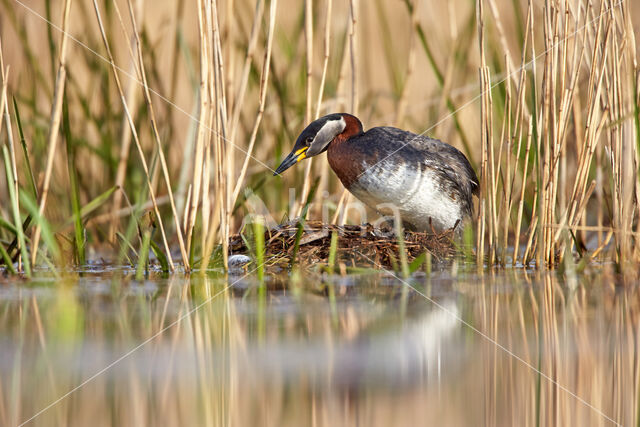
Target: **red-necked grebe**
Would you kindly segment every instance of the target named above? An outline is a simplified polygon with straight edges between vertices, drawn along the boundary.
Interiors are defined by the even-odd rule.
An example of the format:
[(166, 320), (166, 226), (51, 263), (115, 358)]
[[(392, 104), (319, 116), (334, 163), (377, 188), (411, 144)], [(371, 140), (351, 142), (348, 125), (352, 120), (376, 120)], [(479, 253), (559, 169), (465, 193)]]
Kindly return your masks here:
[(293, 149), (276, 170), (274, 175), (281, 173), (303, 159), (327, 152), (329, 164), (345, 187), (362, 202), (381, 213), (389, 216), (396, 208), (404, 224), (417, 230), (440, 231), (452, 228), (472, 215), (473, 208), (472, 195), (478, 195), (479, 185), (478, 179), (467, 158), (459, 150), (444, 142), (392, 127), (375, 127), (364, 132), (359, 118), (343, 112), (324, 116), (310, 123), (299, 136)]

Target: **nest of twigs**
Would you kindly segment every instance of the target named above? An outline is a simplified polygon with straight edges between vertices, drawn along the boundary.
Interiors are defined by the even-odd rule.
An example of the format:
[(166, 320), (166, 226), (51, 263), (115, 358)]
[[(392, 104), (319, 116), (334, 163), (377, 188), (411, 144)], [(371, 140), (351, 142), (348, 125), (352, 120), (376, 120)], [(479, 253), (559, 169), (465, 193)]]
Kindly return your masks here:
[[(264, 239), (265, 245), (265, 260), (267, 265), (287, 268), (294, 264), (304, 267), (328, 262), (331, 245), (331, 237), (334, 232), (338, 234), (337, 241), (336, 265), (341, 264), (352, 267), (396, 268), (400, 259), (400, 241), (391, 228), (378, 229), (369, 224), (341, 226), (323, 223), (319, 221), (305, 221), (301, 228), (300, 221), (290, 221), (265, 231)], [(435, 261), (440, 261), (455, 255), (455, 248), (453, 242), (455, 231), (451, 229), (441, 233), (404, 231), (404, 248), (409, 262), (425, 253), (429, 253)], [(249, 254), (253, 252), (254, 237), (241, 234), (231, 236), (229, 248), (231, 254)]]

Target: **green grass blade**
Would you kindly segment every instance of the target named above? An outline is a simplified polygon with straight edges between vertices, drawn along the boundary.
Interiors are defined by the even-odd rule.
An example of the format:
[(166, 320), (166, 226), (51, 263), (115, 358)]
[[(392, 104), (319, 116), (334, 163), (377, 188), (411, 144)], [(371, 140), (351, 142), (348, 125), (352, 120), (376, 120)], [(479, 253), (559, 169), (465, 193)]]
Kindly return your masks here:
[(169, 266), (167, 258), (163, 250), (152, 240), (151, 239), (150, 245), (153, 252), (161, 266), (163, 273), (167, 273), (171, 270), (169, 270)]
[[(338, 326), (339, 322), (336, 300), (335, 285), (333, 280), (329, 279), (328, 284), (328, 293), (329, 301), (332, 317), (332, 321), (334, 326)], [(337, 254), (338, 242), (338, 232), (333, 231), (331, 237), (330, 249), (328, 263), (329, 274), (333, 274)]]
[[(17, 258), (17, 252), (14, 256), (13, 251), (18, 247), (18, 239), (16, 235), (16, 237), (11, 243), (7, 249), (7, 252), (12, 256), (12, 260)], [(24, 221), (22, 225), (22, 229), (25, 234), (32, 221), (32, 219), (31, 215), (28, 215)]]
[[(131, 265), (134, 265), (127, 253), (131, 249), (135, 254), (135, 249), (131, 242), (136, 233), (137, 225), (137, 221), (133, 215), (129, 222), (126, 230), (124, 234), (117, 232), (116, 235), (120, 237), (122, 244), (121, 244), (116, 264), (121, 265), (126, 257), (127, 261), (128, 260)], [(134, 215), (138, 215), (138, 213), (134, 211)]]
[(148, 256), (150, 247), (151, 235), (151, 229), (144, 230), (141, 247), (139, 254), (138, 261), (135, 278), (139, 281), (143, 279), (145, 275), (145, 272), (148, 272)]
[(13, 99), (13, 104), (16, 118), (16, 122), (17, 126), (19, 132), (20, 142), (22, 148), (29, 179), (29, 182), (34, 199), (38, 199), (38, 192), (37, 187), (34, 176), (29, 154), (28, 149), (26, 145), (26, 140), (24, 136), (23, 128), (18, 106), (15, 97)]
[(299, 223), (298, 221), (296, 236), (291, 261), (291, 266), (295, 265), (300, 243), (304, 230), (305, 219), (308, 213), (309, 207), (315, 195), (319, 182), (319, 178), (316, 178), (310, 190), (306, 201), (301, 213)]
[[(31, 164), (29, 155), (24, 136), (23, 129), (15, 97), (13, 100), (14, 108), (16, 115), (16, 121), (20, 137), (20, 143), (22, 147), (29, 178), (31, 190), (36, 200), (38, 197), (38, 193)], [(14, 251), (18, 246), (17, 234), (16, 237), (11, 243), (7, 249), (7, 252), (13, 260), (17, 259), (17, 251), (14, 255)], [(22, 225), (22, 229), (25, 234), (31, 223), (31, 215), (28, 215)]]
[(16, 271), (13, 265), (13, 263), (9, 255), (4, 247), (0, 243), (0, 256), (1, 254), (3, 261), (4, 259), (4, 265), (6, 265), (7, 270), (12, 274), (16, 274)]
[(421, 254), (412, 261), (409, 265), (409, 274), (412, 274), (419, 270), (422, 265), (426, 261), (427, 255), (428, 252), (424, 252)]
[(60, 261), (60, 251), (59, 246), (54, 236), (51, 225), (49, 223), (43, 216), (39, 215), (39, 210), (36, 201), (29, 195), (25, 192), (20, 192), (20, 201), (24, 207), (34, 220), (36, 224), (40, 224), (42, 234), (42, 238), (50, 253), (54, 260)]
[(116, 232), (116, 236), (120, 239), (122, 243), (119, 254), (117, 264), (118, 265), (122, 264), (123, 260), (126, 259), (130, 266), (135, 266), (135, 263), (131, 259), (128, 254), (128, 250), (131, 250), (133, 254), (137, 257), (137, 253), (135, 249), (126, 237), (126, 236), (119, 232)]
[(328, 260), (328, 271), (331, 275), (333, 273), (337, 254), (338, 233), (334, 231), (331, 236), (330, 248)]
[(25, 276), (31, 278), (31, 269), (29, 257), (26, 245), (25, 236), (22, 227), (18, 203), (18, 197), (15, 193), (15, 189), (13, 185), (13, 173), (10, 165), (9, 154), (6, 145), (2, 146), (7, 181), (7, 185), (9, 192), (14, 221), (14, 225), (17, 231), (17, 236), (22, 256), (23, 265)]
[(264, 286), (264, 274), (265, 252), (264, 223), (259, 216), (253, 223), (255, 247), (255, 253), (257, 269), (257, 275), (260, 285), (259, 292), (261, 293), (265, 291)]
[(399, 256), (402, 272), (404, 278), (408, 278), (410, 275), (410, 269), (408, 261), (406, 248), (404, 238), (404, 228), (402, 225), (400, 217), (396, 215), (395, 221), (396, 233), (398, 241), (398, 246)]
[(70, 129), (70, 125), (67, 98), (65, 93), (63, 104), (63, 131), (65, 138), (67, 153), (67, 164), (71, 190), (71, 201), (74, 223), (75, 254), (76, 262), (80, 265), (84, 265), (86, 261), (85, 240), (84, 235), (85, 235), (80, 208), (78, 181), (75, 157), (76, 152)]
[(7, 230), (15, 235), (17, 235), (17, 230), (15, 226), (2, 218), (0, 218), (0, 228), (3, 228)]
[(255, 248), (255, 260), (257, 269), (258, 287), (258, 334), (260, 342), (264, 339), (266, 328), (266, 321), (265, 317), (266, 313), (266, 287), (264, 279), (265, 246), (264, 232), (264, 224), (261, 217), (257, 217), (253, 223), (253, 229)]
[(91, 213), (103, 205), (118, 188), (117, 186), (114, 186), (109, 189), (98, 196), (81, 208), (80, 214), (81, 218), (85, 218)]

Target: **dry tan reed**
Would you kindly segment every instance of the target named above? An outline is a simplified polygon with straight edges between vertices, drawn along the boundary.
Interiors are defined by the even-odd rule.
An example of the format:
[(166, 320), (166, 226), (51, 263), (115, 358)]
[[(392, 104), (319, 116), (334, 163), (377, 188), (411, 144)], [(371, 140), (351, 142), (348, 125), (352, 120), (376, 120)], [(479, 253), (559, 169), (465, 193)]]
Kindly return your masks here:
[[(209, 257), (220, 250), (225, 260), (228, 237), (239, 228), (250, 208), (243, 203), (245, 188), (260, 197), (275, 219), (300, 215), (316, 176), (320, 179), (314, 202), (328, 200), (336, 222), (360, 221), (356, 214), (344, 210), (350, 198), (332, 174), (325, 159), (319, 157), (281, 178), (269, 178), (268, 168), (277, 163), (276, 155), (289, 150), (298, 132), (313, 118), (338, 110), (360, 115), (365, 126), (395, 125), (443, 139), (465, 149), (469, 159), (481, 159), (477, 166), (482, 185), (475, 224), (478, 264), (553, 266), (568, 254), (580, 256), (585, 248), (613, 258), (622, 265), (640, 258), (636, 235), (640, 228), (640, 187), (638, 183), (638, 68), (635, 36), (639, 7), (628, 0), (517, 2), (490, 0), (432, 8), (410, 0), (401, 9), (387, 3), (315, 1), (207, 0), (148, 10), (142, 0), (118, 2), (102, 8), (107, 15), (87, 15), (85, 7), (66, 1), (57, 10), (64, 13), (61, 29), (82, 43), (69, 52), (66, 33), (47, 44), (46, 32), (26, 37), (19, 24), (37, 11), (16, 6), (5, 14), (14, 29), (1, 39), (18, 46), (5, 61), (3, 72), (10, 66), (2, 107), (9, 148), (16, 122), (8, 107), (13, 96), (24, 111), (27, 144), (35, 156), (34, 171), (25, 171), (26, 161), (12, 153), (14, 190), (24, 191), (24, 177), (32, 173), (42, 182), (38, 203), (42, 218), (55, 224), (66, 222), (68, 186), (55, 165), (65, 155), (56, 149), (62, 102), (67, 102), (73, 135), (80, 150), (78, 166), (83, 204), (113, 185), (124, 190), (114, 194), (108, 231), (102, 231), (103, 220), (90, 222), (89, 241), (99, 246), (103, 240), (117, 246), (114, 236), (124, 232), (119, 214), (125, 191), (141, 207), (147, 200), (138, 200), (139, 187), (144, 186), (159, 222), (165, 256), (173, 267), (171, 248), (177, 247), (184, 268), (209, 264)], [(37, 58), (35, 43), (48, 48), (58, 76), (47, 76)], [(91, 24), (81, 31), (68, 19), (69, 13), (77, 14)], [(44, 142), (32, 124), (49, 115)], [(32, 260), (38, 252), (40, 223), (33, 230)], [(133, 144), (143, 168), (138, 172), (129, 156)], [(36, 77), (30, 83), (15, 84), (26, 69)], [(67, 97), (63, 99), (65, 75), (72, 70)], [(613, 231), (613, 245), (601, 246), (609, 231)], [(286, 186), (297, 190), (292, 206)], [(162, 209), (155, 200), (167, 196), (168, 204)], [(320, 209), (309, 209), (310, 219), (319, 216)], [(170, 22), (171, 33), (156, 22)], [(114, 109), (109, 96), (120, 99)], [(55, 206), (49, 206), (48, 197), (55, 197)], [(129, 17), (120, 16), (124, 4)], [(105, 50), (106, 59), (94, 56)], [(109, 84), (101, 78), (109, 72)]]
[[(635, 240), (629, 238), (629, 232), (637, 221), (638, 199), (633, 197), (638, 190), (636, 136), (633, 118), (630, 114), (636, 104), (634, 95), (635, 49), (623, 48), (620, 40), (628, 41), (624, 47), (635, 46), (634, 31), (629, 31), (630, 11), (625, 3), (605, 1), (594, 8), (591, 3), (557, 2), (546, 1), (544, 5), (540, 25), (534, 25), (534, 3), (529, 2), (523, 54), (519, 71), (509, 73), (508, 79), (516, 84), (517, 95), (514, 114), (510, 112), (511, 100), (507, 86), (500, 142), (493, 142), (489, 136), (484, 138), (483, 161), (489, 169), (481, 168), (483, 194), (478, 217), (478, 260), (484, 259), (482, 239), (487, 229), (488, 263), (506, 262), (505, 249), (513, 241), (513, 262), (528, 263), (533, 252), (537, 266), (552, 266), (565, 254), (565, 249), (583, 245), (573, 239), (581, 237), (576, 232), (586, 222), (589, 203), (598, 181), (602, 185), (611, 181), (611, 229), (616, 237), (616, 251), (619, 263), (630, 259)], [(524, 255), (519, 250), (524, 203), (528, 186), (535, 191), (530, 227), (525, 235), (528, 242)], [(498, 124), (492, 123), (489, 80), (486, 68), (480, 75), (483, 82), (483, 113), (481, 119), (485, 136)], [(609, 168), (598, 167), (598, 180), (591, 179), (594, 157), (597, 152), (604, 152), (611, 163)], [(481, 62), (484, 58), (482, 2), (478, 2), (479, 30), (481, 34)], [(509, 223), (516, 205), (514, 240), (509, 239)], [(542, 53), (536, 54), (535, 41), (539, 39), (538, 28), (542, 29)], [(529, 146), (533, 152), (535, 168), (528, 175)], [(520, 157), (526, 126), (528, 130), (524, 162)], [(518, 147), (514, 156), (510, 141), (506, 142), (507, 149), (503, 151), (505, 135)], [(531, 62), (533, 72), (530, 77), (526, 71), (526, 58)], [(494, 19), (500, 20), (496, 7), (489, 1)], [(529, 109), (525, 95), (533, 96), (533, 110)], [(514, 190), (518, 192), (520, 201), (516, 204), (511, 201)], [(511, 60), (507, 49), (506, 69), (511, 70)], [(586, 107), (585, 123), (579, 106)], [(496, 22), (497, 33), (502, 34), (501, 23)], [(497, 149), (500, 154), (496, 165), (494, 153)], [(497, 200), (497, 191), (502, 192), (501, 200)], [(604, 193), (599, 189), (599, 201)], [(523, 162), (522, 175), (518, 172)], [(603, 215), (600, 209), (599, 225)], [(531, 51), (527, 57), (527, 44)], [(520, 188), (514, 187), (518, 179)], [(537, 59), (543, 62), (538, 68)]]
[(105, 31), (97, 1), (94, 0), (93, 4), (105, 49), (107, 53), (113, 74), (127, 120), (138, 151), (146, 178), (146, 182), (155, 213), (159, 224), (167, 258), (172, 271), (175, 269), (162, 219), (156, 201), (155, 193), (151, 181), (149, 170), (133, 119), (129, 110), (124, 94), (118, 73)]
[[(62, 11), (62, 32), (60, 44), (60, 52), (58, 58), (58, 67), (55, 84), (54, 97), (52, 104), (47, 141), (47, 146), (48, 150), (44, 180), (40, 194), (39, 211), (39, 216), (43, 215), (47, 200), (53, 167), (54, 158), (56, 154), (56, 149), (60, 124), (66, 79), (66, 72), (67, 38), (68, 20), (71, 7), (71, 0), (65, 0)], [(32, 235), (31, 263), (35, 265), (37, 256), (41, 230), (41, 226), (38, 221)]]
[[(142, 46), (131, 1), (128, 0), (129, 14), (136, 42), (136, 49), (138, 62), (139, 80), (143, 81), (144, 96), (150, 117), (153, 136), (156, 143), (157, 154), (158, 153), (168, 195), (175, 226), (175, 230), (177, 237), (184, 268), (189, 272), (190, 266), (185, 246), (178, 216), (175, 205), (170, 176), (161, 141), (158, 129), (157, 122), (152, 102), (142, 54)], [(117, 4), (114, 6), (117, 12)]]

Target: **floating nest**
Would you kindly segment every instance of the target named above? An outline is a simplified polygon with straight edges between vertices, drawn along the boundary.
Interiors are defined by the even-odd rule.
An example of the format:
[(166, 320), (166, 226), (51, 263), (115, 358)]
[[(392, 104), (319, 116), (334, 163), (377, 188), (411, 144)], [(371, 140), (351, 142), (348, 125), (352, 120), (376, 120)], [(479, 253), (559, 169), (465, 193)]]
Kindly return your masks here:
[[(298, 237), (299, 221), (290, 221), (265, 231), (264, 237), (265, 247), (265, 258), (267, 266), (277, 266), (288, 269), (293, 263), (304, 267), (328, 263), (332, 233), (338, 233), (335, 265), (344, 265), (348, 267), (397, 268), (400, 258), (400, 243), (392, 229), (388, 228), (378, 229), (369, 224), (357, 225), (339, 225), (326, 224), (319, 221), (305, 221), (301, 233)], [(452, 229), (439, 233), (404, 231), (404, 245), (408, 263), (428, 252), (437, 262), (451, 257), (455, 254), (454, 239), (456, 230)], [(253, 254), (254, 237), (247, 234), (236, 234), (231, 237), (229, 248), (230, 254)]]

